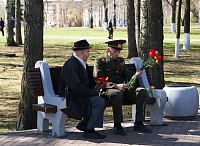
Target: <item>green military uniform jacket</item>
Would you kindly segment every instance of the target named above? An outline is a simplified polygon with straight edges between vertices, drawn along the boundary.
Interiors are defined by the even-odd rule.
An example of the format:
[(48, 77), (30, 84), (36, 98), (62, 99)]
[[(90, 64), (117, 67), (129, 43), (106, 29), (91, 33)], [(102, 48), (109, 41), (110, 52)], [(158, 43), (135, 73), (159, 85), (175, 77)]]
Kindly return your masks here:
[(109, 56), (107, 52), (104, 53), (104, 54), (100, 56), (95, 59), (94, 70), (93, 75), (95, 76), (104, 77), (102, 76), (108, 77), (109, 83), (112, 86), (109, 88), (112, 88), (116, 85), (114, 84), (126, 83), (130, 80), (133, 74), (134, 73), (129, 72), (126, 66), (125, 67), (125, 62), (123, 58), (121, 57), (119, 57), (115, 60), (114, 60)]
[[(131, 78), (133, 74), (133, 73), (129, 71), (125, 65), (124, 59), (122, 57), (118, 57), (115, 61), (109, 56), (107, 52), (105, 54), (96, 58), (95, 61), (93, 73), (93, 77), (94, 76), (104, 77), (102, 76), (108, 77), (110, 87), (108, 87), (100, 93), (100, 96), (104, 97), (108, 100), (112, 100), (113, 112), (114, 116), (114, 121), (115, 123), (119, 123), (123, 121), (122, 106), (122, 101), (120, 100), (114, 100), (113, 102), (112, 97), (117, 95), (115, 93), (119, 91), (113, 87), (117, 84), (123, 83), (127, 83)], [(122, 91), (123, 93), (123, 100), (127, 101), (131, 103), (136, 103), (136, 121), (143, 121), (145, 116), (144, 111), (145, 111), (145, 107), (144, 105), (147, 94), (146, 90), (142, 90), (141, 88), (137, 88), (136, 90), (136, 87), (129, 90)], [(120, 99), (120, 97), (118, 97), (114, 99)], [(121, 96), (120, 94), (116, 96)]]

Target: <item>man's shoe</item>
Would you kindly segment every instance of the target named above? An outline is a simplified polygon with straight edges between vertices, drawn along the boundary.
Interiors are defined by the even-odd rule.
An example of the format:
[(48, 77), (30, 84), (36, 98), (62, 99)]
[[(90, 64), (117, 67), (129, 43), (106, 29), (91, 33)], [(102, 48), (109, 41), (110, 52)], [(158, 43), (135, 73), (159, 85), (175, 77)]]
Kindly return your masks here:
[(123, 128), (121, 127), (114, 127), (113, 129), (115, 134), (120, 135), (124, 135), (122, 136), (127, 135)]
[(87, 129), (87, 124), (82, 122), (81, 122), (75, 127), (79, 130), (82, 131), (86, 131)]
[(148, 133), (152, 133), (152, 130), (151, 130), (145, 126), (142, 122), (136, 122), (134, 125), (133, 130), (135, 130)]
[(146, 104), (151, 104), (152, 106), (155, 102), (156, 104), (156, 99), (153, 97), (148, 97), (146, 100)]
[(98, 133), (98, 132), (93, 129), (91, 130), (86, 129), (88, 130), (84, 131), (84, 137), (90, 139), (104, 139), (106, 136)]

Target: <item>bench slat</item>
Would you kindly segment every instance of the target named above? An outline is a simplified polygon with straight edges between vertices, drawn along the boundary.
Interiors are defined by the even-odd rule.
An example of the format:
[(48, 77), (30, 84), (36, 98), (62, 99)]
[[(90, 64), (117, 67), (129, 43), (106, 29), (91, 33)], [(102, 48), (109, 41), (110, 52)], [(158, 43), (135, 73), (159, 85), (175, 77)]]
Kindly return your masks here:
[(41, 111), (47, 113), (56, 113), (57, 111), (57, 106), (53, 105), (45, 104), (46, 103), (42, 104), (33, 104), (32, 107), (34, 110)]
[(36, 90), (31, 90), (31, 94), (33, 97), (44, 96), (44, 92), (43, 89), (34, 89)]
[(38, 68), (32, 68), (28, 69), (28, 71), (29, 83), (32, 96), (35, 97), (40, 96), (44, 96), (43, 86), (41, 76), (40, 69)]

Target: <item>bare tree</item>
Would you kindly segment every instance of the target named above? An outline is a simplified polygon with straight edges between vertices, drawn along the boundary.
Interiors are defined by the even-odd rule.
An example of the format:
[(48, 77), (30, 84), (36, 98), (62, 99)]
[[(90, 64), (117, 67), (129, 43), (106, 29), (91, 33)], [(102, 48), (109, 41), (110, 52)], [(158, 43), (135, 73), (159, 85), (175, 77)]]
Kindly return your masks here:
[(113, 19), (113, 25), (115, 28), (116, 30), (116, 4), (115, 0), (113, 0), (113, 10), (114, 14)]
[(90, 15), (90, 23), (89, 27), (92, 28), (93, 28), (93, 1), (91, 0), (90, 3), (90, 9), (89, 7), (90, 11), (89, 9)]
[(148, 0), (141, 0), (141, 21), (140, 19), (141, 25), (140, 33), (139, 44), (138, 51), (138, 55), (143, 61), (147, 59), (148, 55), (148, 40), (149, 42), (148, 37), (149, 37), (148, 26), (148, 9), (149, 5), (148, 7), (149, 3)]
[(180, 35), (180, 29), (181, 15), (181, 6), (182, 0), (179, 0), (178, 10), (177, 17), (177, 32), (176, 36), (175, 51), (175, 56), (173, 57), (178, 58), (179, 56), (179, 49)]
[(36, 113), (37, 112), (32, 109), (32, 103), (36, 103), (37, 99), (32, 97), (29, 91), (30, 88), (28, 82), (29, 81), (28, 76), (28, 70), (29, 68), (33, 68), (37, 60), (43, 60), (43, 1), (39, 0), (26, 0), (25, 3), (25, 11), (24, 15), (25, 23), (25, 36), (24, 53), (23, 72), (21, 84), (21, 95), (19, 104), (18, 108), (18, 112), (16, 129), (31, 129), (36, 128)]
[(15, 15), (16, 29), (16, 43), (19, 45), (23, 44), (22, 43), (21, 30), (21, 14), (20, 7), (21, 3), (20, 5), (20, 0), (15, 0)]
[(189, 50), (190, 48), (190, 0), (186, 0), (185, 10), (184, 19), (184, 36), (183, 49), (185, 50)]
[(166, 0), (168, 4), (170, 4), (172, 8), (172, 14), (171, 25), (172, 33), (176, 33), (176, 24), (175, 26), (176, 20), (176, 2), (179, 0)]
[(199, 17), (200, 11), (200, 4), (199, 0), (190, 0), (190, 7), (192, 14), (193, 18), (192, 22), (197, 23), (199, 22), (200, 16)]
[(136, 40), (137, 44), (136, 42), (137, 46), (137, 49), (139, 47), (139, 43), (140, 33), (140, 6), (141, 0), (136, 0), (136, 11), (135, 9), (136, 13), (136, 16), (135, 14), (136, 20), (135, 18), (136, 22), (136, 33), (137, 39)]
[(128, 36), (128, 57), (126, 58), (136, 57), (138, 56), (136, 44), (135, 33), (135, 16), (134, 1), (132, 0), (128, 0), (127, 3), (127, 11), (128, 15), (127, 13), (128, 20), (127, 18), (128, 24), (128, 32), (127, 30)]
[(10, 46), (17, 46), (16, 42), (14, 40), (13, 33), (13, 29), (11, 17), (11, 0), (7, 0), (6, 8), (7, 12), (7, 24), (6, 28), (7, 32), (7, 44), (5, 45)]
[(104, 10), (104, 30), (107, 30), (108, 26), (108, 13), (107, 0), (103, 0)]

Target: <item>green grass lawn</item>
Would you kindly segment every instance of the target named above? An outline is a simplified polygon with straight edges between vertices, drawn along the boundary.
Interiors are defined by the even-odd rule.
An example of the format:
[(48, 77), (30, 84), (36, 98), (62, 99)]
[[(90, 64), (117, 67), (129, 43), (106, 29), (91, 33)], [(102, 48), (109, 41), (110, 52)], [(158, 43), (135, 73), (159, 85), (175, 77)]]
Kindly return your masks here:
[[(5, 47), (6, 37), (0, 37), (0, 53), (15, 53), (16, 57), (9, 58), (11, 57), (0, 56), (0, 122), (0, 133), (5, 132), (11, 131), (15, 131), (16, 119), (21, 87), (21, 83), (23, 64), (23, 56), (24, 46), (14, 47)], [(186, 51), (180, 50), (180, 58), (173, 58), (174, 52), (175, 42), (172, 41), (168, 42), (164, 42), (164, 71), (166, 86), (170, 85), (185, 84), (192, 85), (196, 86), (200, 94), (200, 70), (199, 66), (200, 58), (200, 42), (191, 42), (191, 50)], [(94, 61), (96, 57), (104, 52), (106, 48), (106, 44), (104, 44), (104, 41), (107, 40), (108, 32), (101, 29), (103, 28), (96, 28), (92, 29), (88, 28), (48, 28), (44, 30), (44, 36), (82, 36), (84, 39), (84, 36), (101, 37), (105, 37), (105, 40), (88, 40), (92, 47), (88, 61), (88, 65), (93, 65)], [(73, 42), (78, 40), (68, 39), (44, 39), (44, 59), (48, 62), (50, 66), (62, 66), (65, 61), (71, 56), (72, 50)], [(126, 28), (117, 28), (114, 33), (114, 37), (127, 38)], [(165, 28), (169, 28), (169, 29), (164, 29), (164, 34), (166, 38), (174, 39), (177, 34), (170, 33), (170, 26), (169, 27), (165, 26)], [(112, 112), (111, 108), (107, 108), (106, 110), (104, 119), (108, 121), (112, 120)], [(200, 30), (191, 30), (191, 39), (200, 39)], [(131, 107), (127, 105), (124, 109), (124, 114), (125, 118), (131, 118)], [(124, 47), (124, 49), (120, 55), (126, 58), (128, 53), (127, 46), (127, 42)], [(75, 124), (78, 122), (73, 120), (69, 120), (67, 124)], [(194, 28), (199, 29), (199, 25), (195, 25)], [(182, 42), (180, 42), (180, 49), (182, 46)], [(127, 64), (129, 59), (126, 59)], [(181, 36), (182, 38), (183, 33), (182, 31)]]

